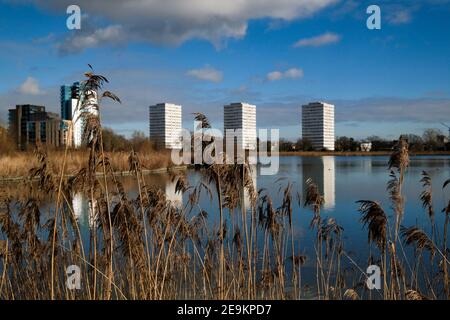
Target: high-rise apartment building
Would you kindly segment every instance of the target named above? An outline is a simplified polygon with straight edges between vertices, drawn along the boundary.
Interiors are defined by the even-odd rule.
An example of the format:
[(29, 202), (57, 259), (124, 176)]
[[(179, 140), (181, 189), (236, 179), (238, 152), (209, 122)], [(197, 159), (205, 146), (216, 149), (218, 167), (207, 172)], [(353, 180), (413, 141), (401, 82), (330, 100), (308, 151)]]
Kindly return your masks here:
[(236, 135), (238, 140), (238, 145), (241, 145), (243, 149), (248, 150), (255, 150), (257, 145), (256, 122), (256, 106), (246, 103), (232, 103), (224, 106), (224, 125), (225, 135), (227, 130), (232, 129), (240, 129)]
[(182, 128), (182, 106), (169, 103), (160, 103), (149, 107), (149, 118), (150, 128), (149, 126), (150, 139), (155, 142), (158, 148), (173, 149), (182, 149), (182, 142), (180, 136)]
[[(86, 143), (83, 139), (84, 130), (86, 121), (85, 117), (89, 114), (93, 114), (97, 115), (98, 111), (96, 106), (97, 102), (97, 93), (94, 91), (84, 92), (82, 85), (78, 82), (74, 82), (71, 86), (63, 85), (60, 90), (61, 116), (62, 120), (67, 120), (72, 122), (68, 123), (62, 123), (66, 128), (68, 124), (72, 125), (72, 128), (68, 131), (66, 131), (72, 135), (72, 144), (76, 149)], [(83, 95), (86, 94), (86, 97)]]
[(302, 106), (302, 138), (308, 140), (312, 145), (315, 150), (324, 150), (335, 151), (335, 136), (334, 113), (334, 105), (329, 104), (322, 102), (313, 102)]

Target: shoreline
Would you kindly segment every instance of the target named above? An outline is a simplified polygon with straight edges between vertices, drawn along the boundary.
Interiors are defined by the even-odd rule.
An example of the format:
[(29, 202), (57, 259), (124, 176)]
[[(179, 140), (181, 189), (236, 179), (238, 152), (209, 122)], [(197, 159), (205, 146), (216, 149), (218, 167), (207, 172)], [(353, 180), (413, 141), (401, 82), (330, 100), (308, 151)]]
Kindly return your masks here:
[[(310, 157), (334, 156), (341, 157), (368, 156), (389, 156), (393, 153), (389, 151), (363, 152), (359, 151), (352, 152), (324, 151), (292, 151), (288, 152), (273, 153), (269, 156), (274, 156), (278, 154), (278, 156), (287, 156)], [(174, 171), (186, 170), (193, 165), (184, 165), (182, 166), (170, 166), (153, 169), (142, 169), (143, 174), (162, 174)], [(29, 179), (27, 176), (0, 176), (0, 185), (2, 184), (17, 183), (25, 181)], [(410, 153), (410, 157), (419, 156), (450, 156), (450, 151), (423, 151), (423, 152)], [(115, 171), (113, 176), (119, 177), (130, 176), (134, 174), (133, 171)], [(69, 178), (76, 176), (73, 174), (69, 174), (64, 177)], [(98, 172), (95, 176), (100, 176), (104, 173)], [(39, 178), (37, 177), (32, 180), (36, 180)]]
[[(369, 152), (353, 151), (348, 152), (332, 151), (286, 151), (277, 153), (280, 156), (295, 156), (310, 157), (333, 156), (341, 156), (345, 157), (350, 156), (390, 156), (392, 153), (392, 151), (373, 151)], [(421, 152), (410, 152), (410, 157), (427, 155), (442, 156), (450, 156), (450, 151), (423, 151)]]

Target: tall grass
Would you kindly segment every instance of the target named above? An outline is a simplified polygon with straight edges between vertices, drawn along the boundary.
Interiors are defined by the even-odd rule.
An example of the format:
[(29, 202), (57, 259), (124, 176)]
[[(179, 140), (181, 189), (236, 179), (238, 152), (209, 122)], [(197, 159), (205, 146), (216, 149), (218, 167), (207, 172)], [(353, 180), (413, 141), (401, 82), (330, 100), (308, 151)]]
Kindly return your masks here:
[[(33, 156), (33, 152), (15, 152), (8, 154), (4, 154), (0, 155), (0, 178), (24, 177), (28, 176), (29, 171), (39, 165), (37, 158)], [(139, 154), (141, 163), (143, 169), (154, 169), (167, 168), (172, 165), (170, 158), (170, 152), (163, 150), (155, 150)], [(75, 175), (85, 164), (90, 151), (85, 150), (75, 150), (69, 149), (67, 153), (64, 173), (68, 175)], [(105, 154), (110, 160), (112, 169), (116, 172), (123, 172), (129, 170), (128, 159), (130, 152), (119, 152), (105, 152)], [(65, 156), (65, 151), (59, 151), (53, 150), (47, 152), (47, 157), (51, 164), (55, 173), (62, 172), (62, 160)]]

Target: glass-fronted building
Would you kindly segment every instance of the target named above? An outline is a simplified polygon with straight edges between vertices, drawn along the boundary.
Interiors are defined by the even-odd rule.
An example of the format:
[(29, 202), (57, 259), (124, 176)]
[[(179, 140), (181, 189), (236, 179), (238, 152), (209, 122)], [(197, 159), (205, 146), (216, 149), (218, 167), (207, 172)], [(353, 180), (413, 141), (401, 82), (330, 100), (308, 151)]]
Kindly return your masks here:
[(15, 109), (10, 109), (8, 118), (9, 120), (9, 133), (16, 142), (19, 149), (23, 149), (27, 146), (28, 128), (27, 122), (32, 121), (45, 120), (46, 116), (45, 107), (41, 106), (26, 104), (28, 105), (17, 105)]
[(73, 110), (76, 103), (74, 104), (73, 101), (74, 100), (78, 101), (80, 94), (80, 83), (75, 81), (72, 85), (68, 86), (69, 85), (64, 85), (60, 87), (60, 95), (61, 117), (62, 120), (72, 120), (75, 110)]

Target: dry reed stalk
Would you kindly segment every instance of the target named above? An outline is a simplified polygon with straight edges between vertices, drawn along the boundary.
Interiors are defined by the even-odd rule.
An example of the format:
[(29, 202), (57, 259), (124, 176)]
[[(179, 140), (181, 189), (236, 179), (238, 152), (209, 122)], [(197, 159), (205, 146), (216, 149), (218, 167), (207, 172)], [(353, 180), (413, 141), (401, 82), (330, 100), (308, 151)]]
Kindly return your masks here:
[[(145, 181), (141, 169), (140, 161), (138, 156), (133, 149), (129, 157), (130, 171), (135, 171), (136, 180), (138, 185), (139, 197), (139, 205), (141, 213), (142, 225), (144, 230), (145, 244), (145, 250), (147, 259), (148, 269), (147, 274), (148, 272), (148, 280), (150, 284), (152, 282), (151, 275), (151, 267), (150, 252), (149, 254), (150, 249), (148, 241), (148, 237), (147, 226), (145, 218), (144, 200), (147, 204), (149, 201), (147, 193), (147, 190), (145, 186)], [(143, 190), (145, 191), (146, 199), (143, 199)], [(141, 178), (144, 183), (141, 188)]]
[(437, 235), (436, 234), (435, 215), (434, 214), (433, 199), (432, 180), (429, 174), (425, 171), (423, 171), (422, 174), (422, 179), (419, 181), (421, 182), (424, 189), (421, 194), (420, 198), (422, 202), (423, 208), (427, 209), (427, 212), (430, 220), (432, 231), (432, 240), (436, 240)]
[(344, 293), (344, 297), (343, 295), (344, 300), (360, 300), (360, 298), (357, 292), (353, 289), (347, 289)]
[(60, 174), (60, 178), (58, 187), (58, 191), (56, 204), (55, 217), (55, 221), (53, 233), (52, 246), (52, 256), (51, 269), (52, 274), (51, 279), (52, 279), (51, 290), (51, 299), (54, 300), (54, 267), (55, 269), (54, 262), (54, 255), (56, 239), (56, 228), (58, 219), (58, 215), (60, 202), (61, 192), (65, 170), (65, 165), (67, 157), (67, 152), (68, 148), (66, 147), (64, 155), (63, 162)]
[(404, 136), (400, 136), (399, 140), (395, 145), (388, 164), (389, 170), (396, 169), (398, 173), (398, 179), (395, 185), (395, 196), (393, 200), (395, 204), (396, 208), (395, 212), (396, 214), (395, 229), (395, 243), (398, 239), (398, 233), (403, 215), (403, 207), (402, 186), (403, 188), (405, 170), (406, 170), (409, 164), (409, 159), (408, 142)]
[[(448, 231), (448, 226), (450, 222), (450, 199), (448, 203), (448, 204), (442, 211), (445, 215), (444, 227), (443, 236), (443, 251), (444, 255), (443, 264), (444, 285), (444, 289), (447, 299), (450, 299), (450, 293), (449, 282), (450, 282), (448, 270), (448, 264), (449, 266), (448, 260), (450, 259), (446, 258), (449, 256), (448, 251), (447, 243)], [(443, 189), (445, 189), (448, 184), (450, 183), (450, 179), (449, 179), (445, 181), (443, 185)]]
[(407, 245), (415, 245), (416, 249), (421, 252), (424, 250), (429, 251), (431, 259), (433, 259), (435, 252), (436, 247), (433, 241), (427, 236), (425, 232), (417, 227), (414, 226), (409, 228), (401, 227), (401, 234), (404, 240)]
[(314, 215), (311, 221), (310, 225), (310, 229), (316, 228), (317, 231), (315, 248), (317, 257), (316, 258), (316, 277), (318, 294), (319, 300), (323, 292), (322, 288), (324, 276), (322, 272), (323, 267), (322, 256), (322, 230), (320, 227), (322, 223), (321, 212), (321, 208), (324, 203), (324, 199), (321, 195), (319, 191), (318, 187), (309, 177), (306, 181), (307, 188), (304, 202), (304, 206), (310, 206), (312, 210)]
[(358, 211), (362, 214), (361, 221), (368, 229), (368, 240), (369, 244), (374, 242), (380, 251), (383, 261), (382, 265), (384, 286), (384, 297), (386, 298), (388, 294), (387, 277), (387, 256), (386, 252), (387, 236), (387, 224), (388, 222), (387, 217), (383, 209), (379, 203), (374, 201), (366, 200), (360, 200), (356, 202), (360, 204)]
[(427, 298), (418, 292), (414, 290), (407, 290), (405, 294), (406, 300), (428, 300)]
[(1, 240), (0, 243), (0, 258), (3, 258), (2, 264), (3, 270), (0, 285), (0, 298), (2, 297), (3, 289), (5, 281), (8, 265), (8, 253), (9, 255), (8, 244), (9, 246), (8, 240)]

